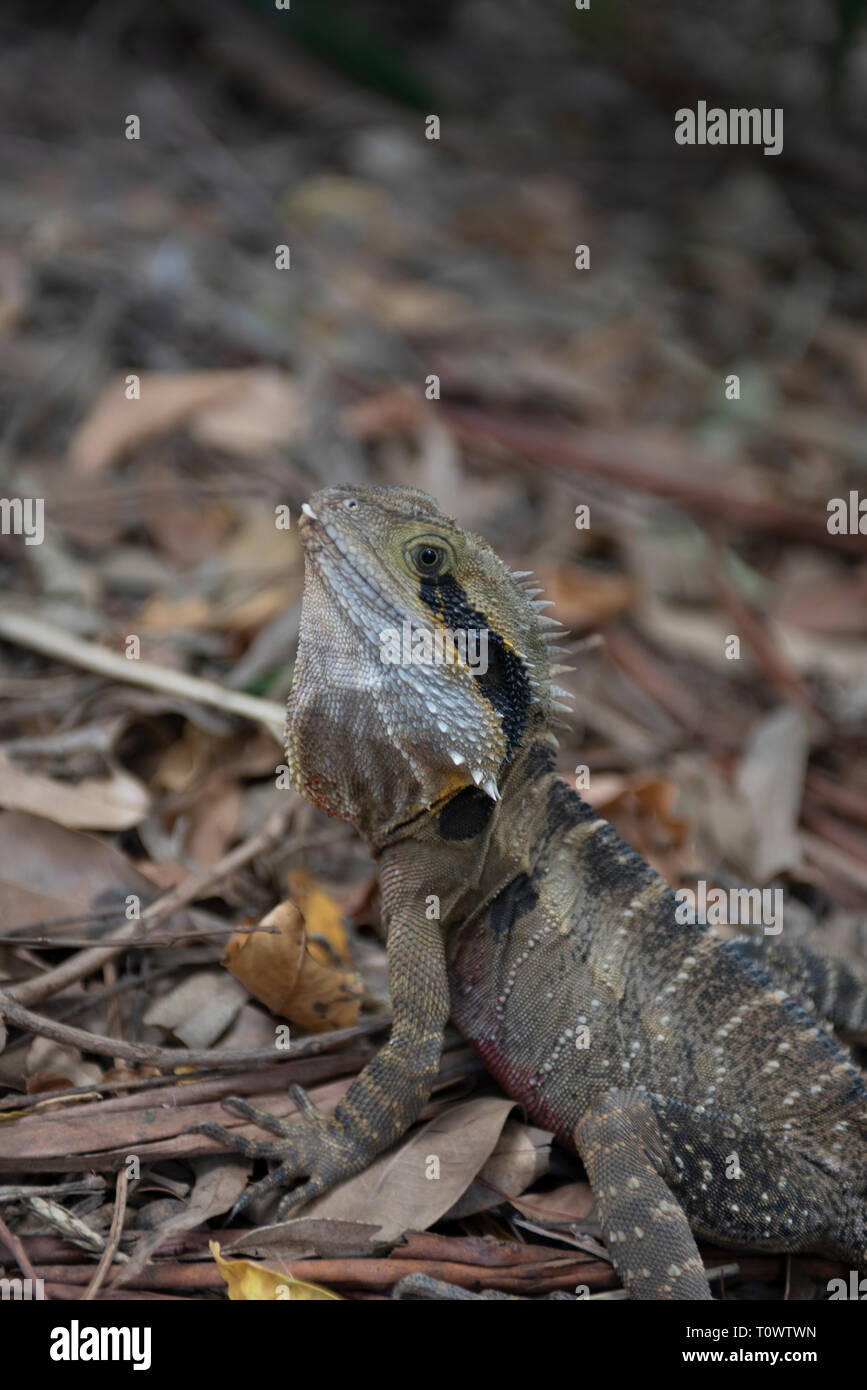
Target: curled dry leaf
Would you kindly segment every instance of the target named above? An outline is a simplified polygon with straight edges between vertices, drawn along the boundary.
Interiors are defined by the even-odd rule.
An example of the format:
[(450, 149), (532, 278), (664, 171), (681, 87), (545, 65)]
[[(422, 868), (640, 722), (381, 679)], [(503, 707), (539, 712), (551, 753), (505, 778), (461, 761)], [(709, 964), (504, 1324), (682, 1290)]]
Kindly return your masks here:
[(226, 1281), (229, 1299), (235, 1301), (342, 1301), (339, 1295), (321, 1286), (298, 1280), (286, 1271), (273, 1270), (248, 1259), (225, 1260), (221, 1255), (219, 1242), (211, 1241), (209, 1248), (220, 1271)]
[(322, 947), (307, 942), (310, 934), (325, 935), (330, 941), (331, 915), (337, 913), (336, 904), (325, 910), (319, 903), (328, 896), (314, 886), (309, 894), (310, 914), (306, 921), (294, 904), (287, 900), (277, 906), (263, 919), (262, 926), (279, 926), (279, 934), (252, 931), (237, 934), (228, 943), (222, 962), (248, 990), (274, 1013), (310, 1031), (322, 1031), (349, 1026), (357, 1021), (362, 991), (362, 981), (355, 971), (334, 967), (329, 950), (324, 961)]

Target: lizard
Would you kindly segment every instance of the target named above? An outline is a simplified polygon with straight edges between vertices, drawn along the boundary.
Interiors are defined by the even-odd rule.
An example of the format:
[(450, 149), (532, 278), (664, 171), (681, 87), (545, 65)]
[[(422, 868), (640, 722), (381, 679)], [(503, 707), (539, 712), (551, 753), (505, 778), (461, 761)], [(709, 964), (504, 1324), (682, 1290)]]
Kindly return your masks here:
[[(630, 1298), (709, 1299), (712, 1295), (695, 1239), (762, 1252), (814, 1252), (867, 1266), (867, 1088), (832, 1028), (851, 1036), (867, 1031), (867, 988), (854, 967), (803, 947), (722, 939), (699, 921), (682, 922), (673, 890), (555, 770), (563, 647), (527, 573), (511, 571), (484, 539), (458, 527), (426, 493), (411, 487), (325, 487), (304, 504), (298, 525), (306, 563), (299, 644), (287, 714), (286, 757), (294, 787), (323, 811), (354, 824), (377, 858), (393, 1011), (391, 1037), (351, 1084), (331, 1115), (320, 1112), (298, 1086), (290, 1090), (300, 1115), (279, 1119), (235, 1097), (223, 1103), (275, 1136), (253, 1141), (213, 1122), (198, 1127), (230, 1148), (277, 1162), (243, 1197), (285, 1185), (277, 1220), (364, 1167), (405, 1133), (429, 1099), (449, 1017), (504, 1089), (585, 1165), (607, 1249)], [(387, 647), (394, 634), (410, 635), (397, 660)]]

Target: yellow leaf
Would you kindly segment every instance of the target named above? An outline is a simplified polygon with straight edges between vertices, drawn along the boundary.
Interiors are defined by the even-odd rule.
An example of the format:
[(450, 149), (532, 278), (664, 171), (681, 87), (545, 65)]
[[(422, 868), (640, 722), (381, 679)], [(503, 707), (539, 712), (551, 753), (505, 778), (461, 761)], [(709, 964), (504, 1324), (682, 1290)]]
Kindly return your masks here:
[(255, 1301), (342, 1301), (341, 1296), (323, 1287), (296, 1279), (289, 1272), (272, 1270), (261, 1264), (245, 1259), (226, 1260), (221, 1256), (219, 1243), (213, 1240), (208, 1246), (226, 1283), (230, 1300)]
[[(341, 913), (336, 903), (316, 882), (313, 876), (301, 870), (289, 872), (288, 879), (291, 897), (299, 908), (304, 918), (308, 938), (307, 949), (321, 964), (330, 965), (335, 957), (347, 965), (352, 965), (352, 956)], [(333, 955), (316, 941), (309, 938), (323, 938), (331, 948)]]

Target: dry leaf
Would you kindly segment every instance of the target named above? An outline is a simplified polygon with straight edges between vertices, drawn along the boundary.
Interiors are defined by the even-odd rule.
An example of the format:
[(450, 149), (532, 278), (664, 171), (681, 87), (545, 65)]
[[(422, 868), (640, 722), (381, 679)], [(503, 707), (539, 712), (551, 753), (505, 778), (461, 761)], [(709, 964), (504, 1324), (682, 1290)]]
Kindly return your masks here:
[(44, 818), (19, 811), (0, 811), (0, 923), (6, 926), (42, 919), (58, 918), (117, 905), (119, 918), (123, 915), (125, 895), (136, 894), (146, 903), (153, 895), (153, 885), (141, 875), (121, 852), (96, 836), (64, 827)]
[(122, 769), (114, 768), (108, 778), (85, 778), (76, 783), (61, 781), (41, 773), (27, 771), (0, 747), (0, 805), (7, 809), (25, 812), (48, 819), (72, 829), (126, 830), (138, 825), (146, 818), (150, 804), (150, 798), (144, 785)]
[(245, 992), (232, 978), (219, 970), (202, 970), (193, 974), (166, 994), (156, 999), (149, 1007), (143, 1018), (146, 1023), (162, 1028), (171, 1033), (191, 1048), (206, 1048), (211, 1046), (228, 1028), (245, 1002)]
[(144, 603), (136, 621), (136, 626), (149, 632), (174, 631), (186, 628), (200, 628), (208, 626), (212, 620), (211, 608), (205, 599), (196, 595), (172, 597), (155, 595)]
[(70, 444), (70, 462), (78, 474), (87, 476), (102, 472), (125, 452), (146, 439), (168, 433), (210, 403), (219, 404), (242, 390), (245, 377), (243, 372), (230, 370), (177, 373), (140, 373), (140, 400), (126, 399), (126, 374), (116, 377), (108, 383), (75, 433)]
[(304, 392), (299, 384), (285, 373), (263, 367), (246, 373), (240, 389), (232, 392), (228, 399), (214, 401), (198, 412), (191, 421), (191, 432), (201, 443), (241, 455), (255, 455), (276, 447), (289, 444), (307, 430), (307, 416)]
[(549, 1192), (531, 1194), (522, 1200), (512, 1199), (514, 1205), (526, 1216), (542, 1224), (555, 1226), (559, 1224), (568, 1225), (588, 1219), (594, 1208), (593, 1192), (588, 1182), (576, 1182), (563, 1185)]
[(634, 602), (637, 590), (634, 581), (626, 575), (605, 572), (588, 565), (573, 564), (554, 568), (539, 567), (536, 572), (539, 584), (545, 588), (544, 597), (554, 602), (552, 612), (569, 628), (581, 629), (607, 623), (628, 610)]
[(335, 1221), (302, 1216), (254, 1229), (245, 1233), (226, 1248), (227, 1255), (245, 1255), (259, 1258), (288, 1260), (312, 1256), (324, 1258), (345, 1258), (370, 1256), (382, 1245), (377, 1227), (353, 1221)]
[(411, 1134), (398, 1148), (379, 1156), (371, 1166), (311, 1203), (306, 1210), (311, 1217), (353, 1220), (381, 1226), (380, 1239), (387, 1244), (395, 1241), (408, 1229), (425, 1230), (449, 1211), (467, 1190), (494, 1149), (515, 1103), (499, 1096), (482, 1096), (453, 1106)]
[(140, 399), (126, 399), (126, 374), (114, 378), (105, 388), (70, 442), (70, 460), (76, 473), (90, 476), (106, 469), (126, 452), (147, 439), (162, 436), (186, 423), (200, 441), (246, 455), (289, 442), (305, 428), (302, 391), (289, 376), (269, 368), (168, 373), (140, 372)]
[(293, 903), (285, 900), (267, 914), (260, 925), (280, 927), (279, 935), (271, 933), (244, 932), (235, 934), (227, 944), (222, 963), (249, 991), (275, 1014), (286, 1017), (285, 1008), (290, 1001), (301, 969), (305, 940), (303, 919)]
[(798, 826), (808, 752), (808, 731), (804, 715), (796, 707), (782, 707), (763, 719), (753, 733), (735, 779), (736, 787), (748, 805), (753, 833), (748, 843), (749, 868), (758, 884), (764, 884), (781, 870), (797, 868), (800, 863), (801, 853)]
[[(315, 958), (324, 964), (330, 964), (335, 957), (346, 965), (352, 965), (352, 955), (341, 912), (336, 902), (318, 886), (313, 876), (300, 869), (289, 872), (288, 880), (291, 896), (303, 915), (307, 933), (307, 948)], [(331, 948), (331, 952), (311, 938), (322, 938)]]
[(245, 1189), (253, 1161), (243, 1156), (201, 1156), (190, 1161), (197, 1176), (192, 1193), (181, 1209), (160, 1222), (158, 1227), (139, 1238), (130, 1262), (124, 1267), (116, 1281), (116, 1287), (133, 1281), (153, 1255), (173, 1233), (191, 1230), (230, 1210)]
[(193, 809), (193, 819), (187, 842), (188, 853), (197, 865), (204, 867), (216, 864), (236, 836), (243, 810), (243, 796), (240, 786), (235, 782), (209, 787), (208, 795), (198, 800)]
[(513, 1198), (521, 1194), (547, 1173), (549, 1167), (551, 1135), (514, 1118), (508, 1120), (493, 1151), (474, 1180), (463, 1195), (445, 1215), (445, 1219), (453, 1220), (486, 1210), (501, 1203), (506, 1198)]
[[(237, 934), (228, 943), (222, 964), (274, 1013), (313, 1032), (349, 1026), (357, 1021), (363, 988), (358, 972), (335, 967), (329, 958), (325, 964), (315, 958), (307, 946), (308, 927), (295, 905), (288, 901), (280, 904), (263, 919), (262, 926), (279, 926), (279, 934), (250, 932)], [(314, 921), (331, 929), (332, 912), (337, 912), (336, 905), (321, 904), (326, 897), (318, 888), (309, 895), (315, 907)]]

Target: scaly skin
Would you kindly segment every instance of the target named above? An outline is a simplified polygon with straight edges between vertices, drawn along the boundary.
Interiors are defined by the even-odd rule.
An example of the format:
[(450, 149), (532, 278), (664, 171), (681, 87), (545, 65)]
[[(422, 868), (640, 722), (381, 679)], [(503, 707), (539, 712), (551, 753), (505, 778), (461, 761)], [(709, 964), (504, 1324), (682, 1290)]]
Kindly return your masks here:
[[(257, 1189), (306, 1178), (282, 1199), (281, 1216), (366, 1165), (406, 1131), (430, 1095), (449, 1013), (503, 1087), (585, 1162), (611, 1258), (633, 1298), (707, 1299), (711, 1296), (693, 1233), (744, 1249), (821, 1252), (867, 1266), (867, 1091), (825, 1024), (856, 1033), (867, 1031), (867, 989), (850, 968), (786, 943), (722, 942), (703, 926), (677, 923), (673, 891), (552, 771), (554, 693), (545, 620), (524, 587), (482, 540), (463, 532), (414, 489), (333, 488), (315, 495), (302, 524), (307, 570), (299, 655), (289, 707), (287, 755), (295, 783), (317, 806), (358, 826), (379, 858), (395, 1020), (390, 1042), (354, 1081), (332, 1116), (321, 1116), (295, 1088), (303, 1118), (279, 1122), (236, 1100), (232, 1106), (280, 1136), (274, 1143), (254, 1144), (213, 1125), (206, 1132), (249, 1154), (276, 1156), (280, 1165)], [(487, 628), (490, 669), (478, 676), (466, 664), (390, 666), (380, 660), (382, 630), (405, 622), (430, 629)]]

